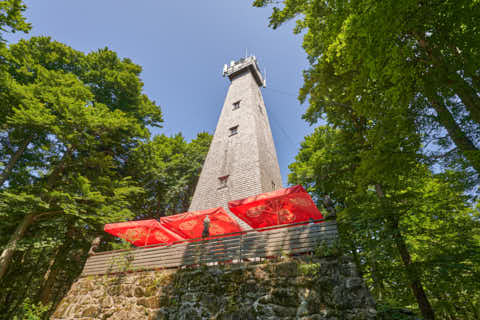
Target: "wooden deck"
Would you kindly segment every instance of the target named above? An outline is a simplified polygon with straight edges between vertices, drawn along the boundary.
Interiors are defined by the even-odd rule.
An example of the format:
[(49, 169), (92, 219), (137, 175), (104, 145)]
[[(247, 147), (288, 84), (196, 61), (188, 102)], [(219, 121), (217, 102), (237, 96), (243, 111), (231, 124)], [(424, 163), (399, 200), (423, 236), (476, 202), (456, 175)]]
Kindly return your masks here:
[(234, 233), (227, 236), (208, 240), (198, 239), (178, 242), (165, 246), (149, 246), (126, 250), (120, 250), (98, 253), (88, 258), (81, 276), (116, 273), (129, 271), (174, 268), (204, 264), (229, 263), (236, 263), (283, 255), (300, 254), (313, 251), (318, 244), (324, 242), (329, 243), (337, 238), (337, 229), (335, 221), (321, 221), (321, 223), (304, 225), (300, 224), (295, 224), (280, 228), (262, 228), (263, 231), (251, 230), (239, 233)]

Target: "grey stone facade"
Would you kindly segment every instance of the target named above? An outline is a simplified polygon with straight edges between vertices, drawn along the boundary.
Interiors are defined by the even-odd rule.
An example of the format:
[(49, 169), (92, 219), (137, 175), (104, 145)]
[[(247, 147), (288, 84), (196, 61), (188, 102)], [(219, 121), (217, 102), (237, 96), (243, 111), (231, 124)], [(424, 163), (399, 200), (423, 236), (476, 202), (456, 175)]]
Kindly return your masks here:
[(376, 320), (375, 303), (351, 260), (343, 256), (313, 257), (308, 261), (297, 261), (273, 262), (261, 265), (219, 266), (191, 270), (138, 272), (113, 275), (81, 278), (74, 284), (53, 315), (51, 319), (78, 319), (87, 320), (100, 319), (123, 320), (135, 319), (156, 320), (207, 320), (211, 319), (222, 320), (244, 319), (259, 320), (287, 319), (314, 320)]
[(228, 201), (235, 200), (262, 193), (282, 188), (282, 181), (275, 148), (265, 105), (260, 88), (264, 83), (254, 57), (241, 60), (224, 69), (224, 75), (228, 75), (231, 81), (211, 145), (202, 170), (190, 207), (190, 211), (202, 210), (222, 206), (228, 211)]

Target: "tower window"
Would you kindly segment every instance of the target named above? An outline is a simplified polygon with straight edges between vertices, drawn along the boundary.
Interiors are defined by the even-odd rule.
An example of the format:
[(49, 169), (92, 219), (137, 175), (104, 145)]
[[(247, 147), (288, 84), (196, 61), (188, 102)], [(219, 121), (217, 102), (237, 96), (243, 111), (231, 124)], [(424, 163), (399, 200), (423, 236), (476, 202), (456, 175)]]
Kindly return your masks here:
[(272, 190), (275, 190), (276, 186), (274, 182), (275, 181), (270, 182), (272, 183)]
[(263, 111), (261, 105), (259, 104), (258, 106), (259, 112), (263, 114)]
[(230, 136), (234, 135), (238, 133), (238, 125), (235, 126), (230, 128), (229, 127), (230, 135)]
[(219, 188), (223, 188), (227, 187), (227, 183), (229, 175), (224, 175), (226, 176), (222, 176), (218, 178), (219, 182)]
[(238, 101), (233, 103), (233, 110), (236, 110), (240, 108), (240, 100)]

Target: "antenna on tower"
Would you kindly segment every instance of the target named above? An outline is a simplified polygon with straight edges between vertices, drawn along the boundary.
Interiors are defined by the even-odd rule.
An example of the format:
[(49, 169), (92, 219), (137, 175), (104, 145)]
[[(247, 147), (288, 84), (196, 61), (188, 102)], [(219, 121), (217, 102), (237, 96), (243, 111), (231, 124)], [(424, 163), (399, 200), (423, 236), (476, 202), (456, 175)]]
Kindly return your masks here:
[(248, 48), (246, 48), (245, 53), (245, 58), (249, 57), (248, 56)]
[(264, 69), (264, 79), (263, 83), (264, 81), (263, 85), (264, 89), (266, 87), (267, 79), (267, 72), (265, 67)]

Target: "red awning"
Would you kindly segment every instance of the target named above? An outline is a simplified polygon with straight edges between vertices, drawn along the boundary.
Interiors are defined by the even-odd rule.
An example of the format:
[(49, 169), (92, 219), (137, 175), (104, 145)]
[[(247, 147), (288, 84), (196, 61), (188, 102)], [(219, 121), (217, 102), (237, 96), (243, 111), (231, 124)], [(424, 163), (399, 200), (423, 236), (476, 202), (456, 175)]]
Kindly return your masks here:
[(315, 220), (323, 219), (322, 215), (315, 205), (310, 196), (301, 185), (278, 190), (254, 196), (239, 200), (231, 201), (228, 204), (231, 211), (254, 229), (278, 225), (295, 223), (307, 221), (311, 218)]
[(104, 227), (104, 231), (123, 239), (131, 243), (136, 246), (142, 246), (154, 244), (166, 244), (181, 240), (183, 240), (183, 238), (167, 229), (156, 220), (152, 219), (150, 220), (145, 220), (124, 222), (107, 224)]
[(210, 221), (210, 225), (209, 230), (210, 236), (216, 236), (224, 234), (243, 231), (242, 230), (238, 223), (228, 215), (222, 207), (217, 208), (192, 212), (188, 212), (160, 218), (161, 224), (170, 230), (178, 234), (186, 239), (201, 238), (204, 227), (203, 221), (208, 214)]

